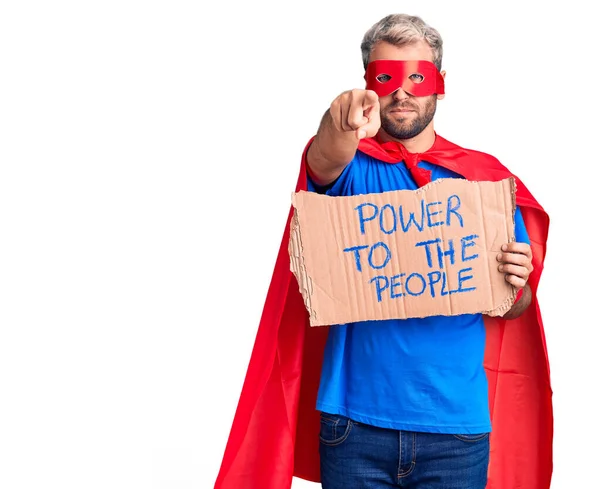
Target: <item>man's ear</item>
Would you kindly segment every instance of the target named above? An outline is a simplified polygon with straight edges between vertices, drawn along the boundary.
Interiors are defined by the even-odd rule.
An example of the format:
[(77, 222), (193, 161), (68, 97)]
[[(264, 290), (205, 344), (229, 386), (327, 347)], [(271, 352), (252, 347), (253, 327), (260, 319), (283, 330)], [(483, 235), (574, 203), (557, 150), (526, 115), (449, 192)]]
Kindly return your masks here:
[[(437, 100), (442, 100), (445, 96), (445, 94), (437, 94)], [(440, 73), (443, 79), (445, 80), (446, 72), (445, 70), (442, 70)]]

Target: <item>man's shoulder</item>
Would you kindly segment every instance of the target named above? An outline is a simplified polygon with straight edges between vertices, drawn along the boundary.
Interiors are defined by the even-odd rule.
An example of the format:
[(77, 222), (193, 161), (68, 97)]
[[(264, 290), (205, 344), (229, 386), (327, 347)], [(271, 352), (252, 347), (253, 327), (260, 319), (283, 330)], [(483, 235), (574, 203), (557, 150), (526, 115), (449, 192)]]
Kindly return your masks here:
[(442, 151), (455, 154), (455, 158), (461, 163), (470, 165), (474, 163), (479, 167), (497, 171), (510, 173), (508, 169), (503, 165), (497, 157), (489, 153), (479, 150), (462, 146), (448, 140), (438, 135), (437, 134), (436, 144), (436, 148)]
[(467, 148), (463, 149), (469, 153), (471, 157), (476, 159), (480, 164), (483, 163), (491, 167), (495, 167), (499, 169), (507, 170), (506, 168), (500, 161), (497, 157), (489, 153), (478, 150)]
[(499, 162), (499, 159), (489, 153), (479, 150), (468, 147), (462, 146), (456, 143), (450, 141), (438, 135), (437, 134), (436, 141), (436, 148), (443, 150), (450, 150), (461, 151), (465, 152), (474, 157), (489, 159), (494, 161)]

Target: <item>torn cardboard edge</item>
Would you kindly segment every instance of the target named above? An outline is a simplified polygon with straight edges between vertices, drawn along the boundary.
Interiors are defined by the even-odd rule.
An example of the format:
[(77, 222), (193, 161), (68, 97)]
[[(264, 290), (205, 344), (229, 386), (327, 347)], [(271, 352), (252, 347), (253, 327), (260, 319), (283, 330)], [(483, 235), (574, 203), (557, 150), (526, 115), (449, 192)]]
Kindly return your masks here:
[[(289, 245), (290, 265), (291, 270), (295, 276), (308, 313), (311, 326), (314, 325), (317, 320), (316, 314), (311, 305), (311, 297), (313, 293), (313, 286), (311, 277), (307, 273), (303, 254), (302, 239), (302, 235), (300, 228), (297, 209), (295, 209), (291, 220)], [(294, 201), (294, 196), (291, 200)]]
[[(342, 197), (335, 197), (303, 191), (292, 193), (293, 216), (291, 220), (289, 245), (290, 268), (296, 278), (312, 326), (336, 324), (370, 320), (400, 319), (433, 315), (454, 315), (480, 312), (492, 316), (502, 315), (511, 308), (516, 297), (516, 289), (504, 280), (504, 274), (498, 271), (495, 257), (503, 243), (514, 241), (514, 219), (516, 207), (516, 183), (513, 177), (496, 182), (477, 182), (460, 179), (439, 179), (416, 190), (402, 190)], [(370, 245), (377, 243), (401, 257), (406, 253), (411, 254), (411, 245), (424, 236), (457, 246), (460, 233), (481, 238), (476, 232), (483, 233), (482, 243), (475, 246), (474, 240), (461, 241), (463, 261), (466, 248), (473, 247), (480, 253), (477, 267), (466, 267), (459, 271), (458, 288), (449, 289), (451, 264), (446, 261), (439, 267), (423, 267), (423, 260), (408, 277), (414, 285), (402, 294), (398, 276), (404, 276), (412, 270), (406, 260), (391, 267), (396, 274), (385, 276), (375, 274), (382, 268), (382, 262), (375, 263), (377, 254), (372, 247), (368, 259), (375, 268), (364, 275), (365, 256), (359, 256), (369, 244), (364, 238), (366, 225), (375, 219), (362, 216), (361, 226), (356, 226), (357, 210), (361, 205), (370, 205), (387, 210), (386, 217), (379, 215), (382, 233), (370, 228)], [(438, 221), (426, 228), (424, 221), (426, 213), (429, 221), (443, 212), (440, 198), (460, 195), (469, 208), (459, 211), (472, 220), (459, 230), (444, 231), (444, 222)], [(421, 216), (421, 230), (409, 239), (405, 221), (401, 221), (402, 230), (390, 242), (390, 209), (397, 209), (400, 217), (394, 217), (394, 234), (398, 231), (398, 221), (412, 212)], [(467, 274), (476, 272), (480, 296), (473, 300), (462, 283), (475, 278)], [(361, 273), (343, 250), (353, 243), (358, 243), (354, 258), (363, 260)], [(417, 297), (414, 284), (426, 277), (425, 286), (431, 289), (431, 297)], [(377, 287), (383, 290), (391, 289), (391, 298), (384, 299)], [(448, 199), (446, 218), (449, 224), (453, 217)], [(443, 273), (444, 282), (440, 292), (438, 283)], [(428, 255), (435, 254), (428, 244)], [(412, 248), (413, 262), (418, 258)], [(377, 293), (373, 295), (373, 280)], [(493, 280), (486, 285), (487, 277)], [(417, 224), (418, 216), (412, 222)], [(429, 211), (435, 205), (437, 209)]]

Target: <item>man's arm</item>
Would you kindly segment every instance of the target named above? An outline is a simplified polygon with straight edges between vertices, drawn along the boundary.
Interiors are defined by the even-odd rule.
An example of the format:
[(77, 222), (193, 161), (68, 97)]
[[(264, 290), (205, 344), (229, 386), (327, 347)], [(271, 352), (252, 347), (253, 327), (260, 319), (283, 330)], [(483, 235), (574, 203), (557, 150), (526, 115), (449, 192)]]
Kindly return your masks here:
[(307, 161), (313, 179), (317, 185), (327, 185), (335, 180), (354, 157), (360, 139), (374, 136), (380, 128), (380, 109), (378, 96), (374, 91), (355, 89), (343, 93), (336, 98), (323, 116), (315, 138), (308, 150)]
[(519, 300), (514, 303), (510, 310), (506, 312), (503, 316), (504, 319), (515, 319), (519, 317), (527, 308), (531, 304), (532, 298), (532, 293), (529, 284), (526, 284), (524, 288), (523, 287), (523, 292)]

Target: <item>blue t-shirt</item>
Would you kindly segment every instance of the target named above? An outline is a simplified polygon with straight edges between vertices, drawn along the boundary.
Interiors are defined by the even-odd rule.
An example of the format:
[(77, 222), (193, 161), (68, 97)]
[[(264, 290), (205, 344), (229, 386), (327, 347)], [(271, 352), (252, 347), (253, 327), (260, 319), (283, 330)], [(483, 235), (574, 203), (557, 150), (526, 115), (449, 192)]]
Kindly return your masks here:
[[(475, 434), (491, 431), (488, 403), (487, 380), (483, 365), (485, 345), (485, 330), (482, 314), (468, 314), (456, 316), (440, 316), (399, 320), (369, 321), (330, 326), (325, 351), (316, 409), (328, 413), (345, 415), (359, 422), (386, 428), (426, 432)], [(358, 151), (353, 160), (325, 193), (332, 196), (343, 196), (418, 188), (404, 162), (391, 164), (380, 161)], [(421, 161), (418, 166), (432, 171), (431, 178), (463, 178), (449, 170)], [(518, 207), (514, 217), (516, 241), (530, 243), (520, 211)], [(308, 190), (320, 191), (309, 179)]]

